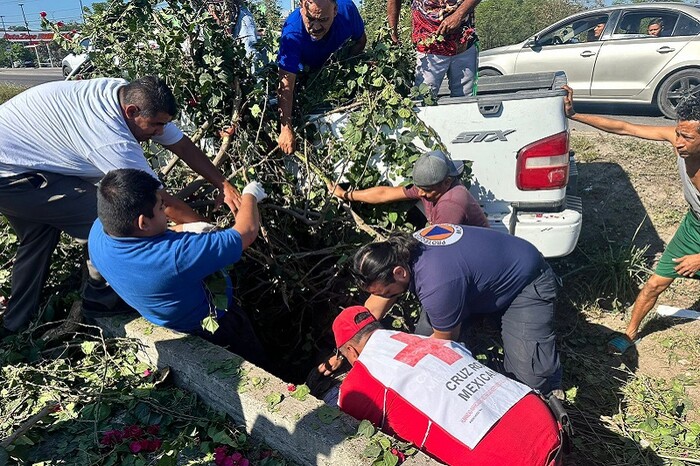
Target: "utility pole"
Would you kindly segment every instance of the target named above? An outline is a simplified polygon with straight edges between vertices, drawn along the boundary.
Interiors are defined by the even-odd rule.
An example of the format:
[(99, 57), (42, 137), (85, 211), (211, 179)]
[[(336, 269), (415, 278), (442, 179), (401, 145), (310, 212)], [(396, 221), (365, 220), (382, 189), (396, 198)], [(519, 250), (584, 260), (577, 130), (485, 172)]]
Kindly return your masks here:
[[(26, 17), (23, 7), (24, 3), (18, 3), (21, 9), (24, 21), (28, 36), (30, 46), (32, 46), (33, 42), (31, 38), (31, 33)], [(40, 68), (41, 64), (37, 47), (32, 47), (34, 48), (37, 59), (37, 64)]]
[(83, 20), (83, 24), (85, 24), (85, 20), (84, 9), (82, 0), (79, 0), (80, 7), (82, 20)]
[(2, 22), (3, 36), (3, 38), (6, 33), (6, 29), (4, 19), (5, 16), (4, 15), (0, 15), (0, 21)]

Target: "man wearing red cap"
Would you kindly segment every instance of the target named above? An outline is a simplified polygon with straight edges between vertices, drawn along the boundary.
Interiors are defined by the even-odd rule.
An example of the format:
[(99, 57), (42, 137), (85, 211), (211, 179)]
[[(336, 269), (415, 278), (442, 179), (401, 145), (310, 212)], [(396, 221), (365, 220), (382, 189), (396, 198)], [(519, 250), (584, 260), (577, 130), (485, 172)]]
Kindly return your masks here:
[(367, 419), (387, 433), (411, 442), (425, 452), (450, 465), (540, 465), (553, 466), (561, 463), (562, 443), (560, 427), (545, 403), (527, 387), (496, 372), (476, 361), (463, 346), (452, 341), (424, 337), (384, 329), (366, 307), (355, 306), (344, 309), (333, 322), (333, 330), (337, 348), (353, 367), (341, 385), (338, 404), (343, 411), (358, 419)]

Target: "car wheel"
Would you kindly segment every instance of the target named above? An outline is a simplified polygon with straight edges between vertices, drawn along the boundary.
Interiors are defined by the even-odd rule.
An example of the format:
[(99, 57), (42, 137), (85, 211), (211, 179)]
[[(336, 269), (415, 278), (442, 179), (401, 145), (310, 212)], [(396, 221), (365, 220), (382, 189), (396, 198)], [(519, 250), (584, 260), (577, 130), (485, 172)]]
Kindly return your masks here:
[(479, 70), (478, 75), (479, 77), (492, 76), (500, 76), (503, 74), (498, 71), (494, 69), (490, 68), (484, 68), (486, 69)]
[(675, 73), (666, 78), (659, 88), (657, 95), (657, 104), (660, 110), (667, 118), (676, 119), (676, 107), (681, 100), (688, 95), (700, 92), (700, 69), (687, 69)]
[(70, 74), (71, 70), (67, 65), (64, 65), (62, 68), (62, 72), (64, 77), (66, 77)]

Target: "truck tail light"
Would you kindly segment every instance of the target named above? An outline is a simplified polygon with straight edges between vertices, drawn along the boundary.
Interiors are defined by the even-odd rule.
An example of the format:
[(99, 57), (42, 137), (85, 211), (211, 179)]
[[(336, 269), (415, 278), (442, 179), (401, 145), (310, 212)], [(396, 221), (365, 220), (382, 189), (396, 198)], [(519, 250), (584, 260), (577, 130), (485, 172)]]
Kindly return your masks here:
[(564, 188), (567, 184), (569, 175), (569, 136), (567, 131), (542, 139), (522, 148), (517, 155), (516, 184), (519, 190), (539, 190)]

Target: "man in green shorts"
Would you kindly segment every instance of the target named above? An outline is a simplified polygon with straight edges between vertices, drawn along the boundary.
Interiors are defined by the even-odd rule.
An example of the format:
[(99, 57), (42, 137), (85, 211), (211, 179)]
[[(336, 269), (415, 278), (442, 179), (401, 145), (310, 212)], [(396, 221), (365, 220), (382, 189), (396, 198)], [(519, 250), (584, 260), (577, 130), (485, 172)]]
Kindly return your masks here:
[(610, 345), (621, 353), (633, 345), (637, 338), (641, 322), (654, 306), (660, 294), (667, 289), (674, 280), (682, 277), (700, 279), (700, 189), (700, 94), (691, 95), (680, 102), (676, 108), (677, 122), (676, 126), (658, 126), (638, 125), (594, 115), (576, 114), (573, 108), (573, 91), (567, 86), (563, 87), (569, 92), (565, 100), (565, 110), (568, 118), (587, 124), (604, 131), (621, 135), (633, 136), (649, 140), (666, 141), (672, 144), (676, 153), (685, 200), (689, 203), (689, 210), (664, 252), (653, 275), (649, 278), (635, 300), (630, 321), (624, 335), (617, 337), (610, 341)]

